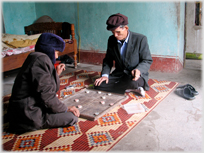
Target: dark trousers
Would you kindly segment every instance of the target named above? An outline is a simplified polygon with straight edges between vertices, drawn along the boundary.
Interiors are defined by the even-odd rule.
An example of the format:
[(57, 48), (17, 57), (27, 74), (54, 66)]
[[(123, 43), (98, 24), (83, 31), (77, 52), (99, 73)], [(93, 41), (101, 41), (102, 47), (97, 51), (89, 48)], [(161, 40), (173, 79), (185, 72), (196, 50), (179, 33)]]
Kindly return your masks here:
[[(48, 114), (47, 115), (47, 119), (45, 123), (40, 129), (54, 128), (70, 126), (74, 125), (78, 121), (78, 117), (77, 117), (71, 112), (66, 112), (64, 113)], [(9, 125), (8, 132), (13, 133), (21, 134), (27, 132), (38, 130), (40, 130), (33, 127), (29, 126), (29, 122), (28, 125), (24, 124), (14, 123), (16, 122), (10, 122)]]
[(134, 78), (130, 75), (125, 74), (119, 77), (115, 76), (111, 76), (110, 74), (109, 79), (109, 81), (107, 85), (105, 81), (102, 82), (100, 86), (94, 86), (94, 89), (104, 91), (115, 93), (122, 94), (124, 94), (126, 89), (137, 89), (139, 87), (143, 87), (144, 85), (144, 79), (140, 77), (137, 81), (133, 81), (132, 78)]
[(76, 124), (78, 120), (78, 116), (77, 118), (72, 112), (65, 112), (65, 113), (49, 114), (47, 115), (47, 119), (45, 123), (42, 128), (44, 129), (45, 128), (56, 128), (60, 127), (71, 126), (75, 124), (75, 122)]

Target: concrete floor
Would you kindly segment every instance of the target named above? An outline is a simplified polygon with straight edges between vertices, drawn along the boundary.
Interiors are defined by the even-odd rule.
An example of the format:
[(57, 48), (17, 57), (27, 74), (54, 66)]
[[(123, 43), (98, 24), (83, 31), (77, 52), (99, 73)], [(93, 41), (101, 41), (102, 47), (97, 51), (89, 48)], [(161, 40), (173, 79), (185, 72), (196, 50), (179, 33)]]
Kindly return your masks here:
[[(202, 151), (203, 144), (202, 129), (202, 93), (203, 95), (202, 86), (202, 64), (203, 64), (201, 60), (186, 60), (185, 67), (181, 72), (177, 73), (166, 73), (150, 71), (150, 78), (154, 79), (163, 80), (174, 81), (180, 83), (180, 85), (184, 85), (188, 83), (192, 85), (200, 94), (194, 100), (190, 101), (178, 96), (173, 92), (166, 98), (144, 119), (128, 134), (117, 144), (110, 150), (116, 152), (121, 151), (183, 151), (198, 152)], [(12, 85), (15, 77), (18, 70), (7, 73), (4, 73), (3, 78), (2, 86), (3, 90), (3, 95), (11, 94)], [(96, 71), (101, 71), (101, 66), (96, 65), (84, 64), (80, 63), (77, 69), (91, 70)], [(67, 65), (66, 72), (62, 72), (64, 73), (77, 70)]]

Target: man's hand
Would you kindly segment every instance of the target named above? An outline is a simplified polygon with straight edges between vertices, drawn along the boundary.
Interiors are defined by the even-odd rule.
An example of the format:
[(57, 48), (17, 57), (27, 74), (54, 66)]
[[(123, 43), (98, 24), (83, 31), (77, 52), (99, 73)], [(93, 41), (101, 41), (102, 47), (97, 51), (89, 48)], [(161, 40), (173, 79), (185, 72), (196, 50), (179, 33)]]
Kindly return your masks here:
[(100, 86), (100, 84), (104, 81), (106, 81), (106, 85), (107, 84), (109, 80), (108, 77), (104, 76), (102, 77), (101, 77), (95, 80), (94, 85), (96, 86)]
[(78, 109), (74, 106), (70, 106), (69, 108), (68, 106), (68, 111), (72, 112), (75, 116), (79, 117), (80, 115), (80, 113)]
[(133, 77), (132, 81), (133, 80), (136, 81), (140, 78), (140, 74), (141, 74), (139, 70), (137, 69), (135, 69), (131, 71), (131, 73)]
[(60, 75), (65, 69), (65, 64), (62, 63), (56, 66), (56, 68), (57, 74)]

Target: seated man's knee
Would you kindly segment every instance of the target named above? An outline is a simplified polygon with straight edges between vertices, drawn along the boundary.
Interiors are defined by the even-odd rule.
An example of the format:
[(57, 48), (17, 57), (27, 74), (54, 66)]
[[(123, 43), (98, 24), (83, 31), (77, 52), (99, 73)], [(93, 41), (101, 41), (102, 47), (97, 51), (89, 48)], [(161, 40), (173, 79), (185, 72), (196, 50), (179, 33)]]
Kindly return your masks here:
[(74, 115), (74, 114), (70, 112), (69, 114), (68, 112), (69, 116), (68, 114), (67, 118), (70, 122), (69, 121), (69, 126), (71, 126), (78, 122), (78, 117)]

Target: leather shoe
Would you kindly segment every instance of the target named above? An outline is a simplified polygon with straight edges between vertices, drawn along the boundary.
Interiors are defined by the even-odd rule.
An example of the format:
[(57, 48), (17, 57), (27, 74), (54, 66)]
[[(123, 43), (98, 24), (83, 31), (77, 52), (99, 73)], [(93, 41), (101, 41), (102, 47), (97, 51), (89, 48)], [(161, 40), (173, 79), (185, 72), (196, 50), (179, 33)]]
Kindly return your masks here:
[(188, 86), (184, 86), (183, 88), (178, 87), (176, 90), (176, 93), (180, 96), (188, 100), (192, 100), (195, 99), (194, 94), (193, 94)]

